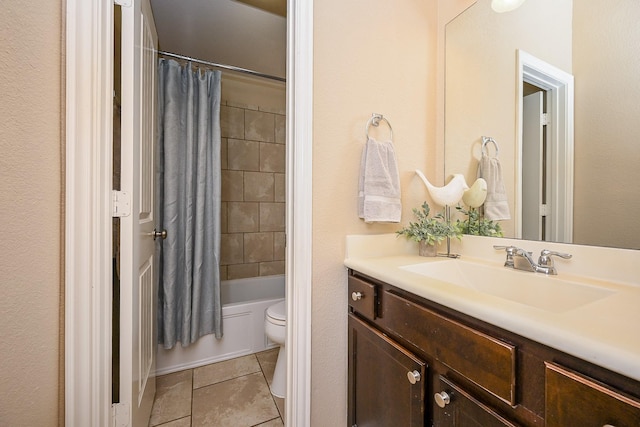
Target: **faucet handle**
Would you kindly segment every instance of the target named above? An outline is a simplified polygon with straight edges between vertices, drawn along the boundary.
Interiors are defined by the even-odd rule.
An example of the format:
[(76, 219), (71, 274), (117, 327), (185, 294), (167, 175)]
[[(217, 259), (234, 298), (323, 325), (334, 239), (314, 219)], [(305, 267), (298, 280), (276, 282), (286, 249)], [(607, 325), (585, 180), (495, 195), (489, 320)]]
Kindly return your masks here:
[(493, 245), (493, 248), (497, 250), (504, 250), (508, 253), (507, 254), (513, 255), (518, 248), (512, 245), (508, 246), (498, 245)]
[(564, 259), (568, 259), (572, 258), (572, 255), (567, 253), (562, 253), (545, 249), (543, 249), (539, 258), (538, 263), (541, 266), (553, 267), (553, 261), (552, 256), (557, 256)]
[(506, 258), (504, 266), (513, 268), (514, 264), (513, 257), (518, 249), (518, 248), (512, 245), (507, 246), (499, 245), (493, 245), (494, 249), (499, 250), (505, 250), (506, 252)]

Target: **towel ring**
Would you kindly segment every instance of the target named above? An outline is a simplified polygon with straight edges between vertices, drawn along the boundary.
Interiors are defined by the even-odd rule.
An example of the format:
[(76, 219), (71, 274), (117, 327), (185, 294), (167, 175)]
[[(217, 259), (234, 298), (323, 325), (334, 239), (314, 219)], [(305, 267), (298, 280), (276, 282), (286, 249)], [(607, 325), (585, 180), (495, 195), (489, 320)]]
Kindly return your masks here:
[(393, 131), (391, 126), (389, 122), (382, 114), (374, 113), (373, 113), (371, 118), (368, 121), (365, 127), (365, 132), (367, 140), (369, 139), (369, 133), (368, 135), (369, 127), (372, 126), (378, 127), (380, 123), (381, 120), (384, 120), (389, 128), (390, 132), (390, 139), (392, 142), (393, 138)]
[(481, 151), (483, 156), (488, 156), (488, 152), (486, 148), (486, 145), (490, 142), (492, 142), (495, 148), (496, 153), (494, 157), (498, 157), (499, 152), (499, 148), (497, 143), (492, 137), (488, 137), (482, 136), (482, 146)]

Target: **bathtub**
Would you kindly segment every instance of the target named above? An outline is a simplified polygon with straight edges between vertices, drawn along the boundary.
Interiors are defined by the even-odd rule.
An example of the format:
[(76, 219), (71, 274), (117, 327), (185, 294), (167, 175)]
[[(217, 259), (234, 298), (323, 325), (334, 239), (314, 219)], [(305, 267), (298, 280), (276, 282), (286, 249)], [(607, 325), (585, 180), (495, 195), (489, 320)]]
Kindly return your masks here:
[(161, 375), (208, 364), (262, 351), (277, 346), (265, 336), (264, 322), (266, 309), (270, 306), (284, 299), (285, 285), (284, 275), (269, 276), (223, 281), (221, 283), (221, 294), (223, 322), (223, 339), (217, 340), (213, 334), (204, 336), (190, 346), (184, 348), (178, 343), (172, 350), (165, 350), (162, 346), (158, 346), (156, 365), (156, 375)]

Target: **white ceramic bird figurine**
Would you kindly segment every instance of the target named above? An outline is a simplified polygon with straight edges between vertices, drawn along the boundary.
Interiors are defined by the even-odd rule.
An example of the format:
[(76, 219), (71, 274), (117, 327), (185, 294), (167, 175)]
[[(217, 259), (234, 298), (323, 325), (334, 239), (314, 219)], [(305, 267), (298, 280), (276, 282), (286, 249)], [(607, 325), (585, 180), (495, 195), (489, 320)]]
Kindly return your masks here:
[(432, 199), (435, 203), (441, 206), (452, 206), (458, 203), (461, 199), (465, 190), (469, 188), (462, 174), (454, 174), (453, 177), (449, 183), (442, 187), (436, 187), (431, 184), (420, 170), (415, 170), (416, 174), (421, 178), (427, 188)]
[(478, 178), (470, 188), (464, 191), (462, 198), (463, 202), (468, 206), (472, 208), (476, 208), (482, 205), (486, 199), (487, 193), (487, 182), (482, 178)]

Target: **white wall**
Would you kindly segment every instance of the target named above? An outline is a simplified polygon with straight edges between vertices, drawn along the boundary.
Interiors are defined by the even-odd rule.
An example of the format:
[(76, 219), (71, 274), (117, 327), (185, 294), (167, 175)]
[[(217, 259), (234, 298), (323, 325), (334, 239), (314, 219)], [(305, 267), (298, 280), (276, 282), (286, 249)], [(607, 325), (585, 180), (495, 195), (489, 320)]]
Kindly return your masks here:
[(0, 368), (0, 426), (56, 426), (60, 415), (58, 408), (60, 377), (60, 297), (62, 286), (61, 220), (62, 98), (62, 1), (38, 0), (26, 2), (3, 2), (0, 17), (0, 91), (2, 98), (0, 109), (0, 220), (2, 227), (0, 249), (0, 340), (4, 346)]
[(394, 232), (402, 225), (365, 224), (357, 215), (357, 191), (360, 157), (365, 141), (365, 125), (373, 112), (384, 114), (391, 122), (402, 184), (403, 224), (412, 218), (411, 209), (418, 206), (427, 197), (426, 190), (414, 173), (415, 168), (421, 168), (430, 179), (435, 179), (436, 55), (437, 10), (436, 1), (412, 0), (396, 0), (392, 3), (382, 0), (324, 0), (314, 2), (313, 227), (312, 368), (312, 426), (337, 426), (346, 424), (347, 405), (347, 271), (343, 265), (346, 235)]

